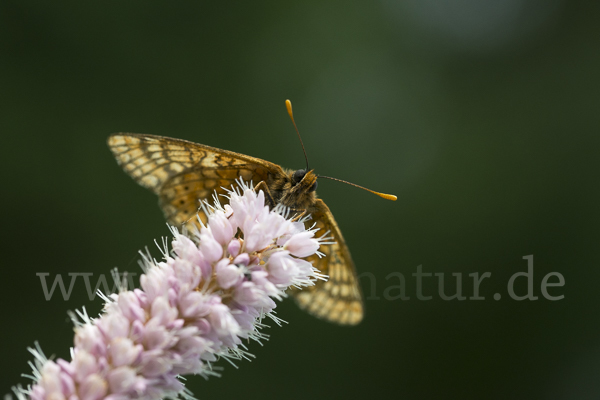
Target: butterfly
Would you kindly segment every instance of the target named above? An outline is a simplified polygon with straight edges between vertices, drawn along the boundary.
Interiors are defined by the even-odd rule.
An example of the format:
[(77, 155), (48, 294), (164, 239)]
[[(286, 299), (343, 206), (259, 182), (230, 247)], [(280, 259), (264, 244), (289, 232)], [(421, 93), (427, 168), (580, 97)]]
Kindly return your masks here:
[[(342, 234), (330, 210), (322, 199), (316, 198), (317, 176), (312, 169), (289, 170), (265, 160), (184, 140), (144, 134), (117, 133), (108, 137), (108, 145), (118, 163), (137, 183), (158, 195), (160, 205), (168, 222), (175, 226), (197, 224), (196, 213), (205, 224), (208, 216), (198, 207), (200, 201), (210, 198), (214, 193), (225, 194), (238, 177), (246, 181), (259, 182), (255, 189), (262, 189), (270, 207), (280, 203), (296, 211), (310, 214), (315, 227), (331, 236), (336, 243), (319, 248), (324, 255), (321, 259), (315, 255), (307, 258), (321, 273), (329, 276), (328, 281), (319, 281), (313, 286), (291, 292), (300, 308), (319, 318), (343, 325), (355, 325), (363, 319), (364, 305), (355, 267)], [(395, 200), (395, 196), (385, 195), (371, 191), (383, 197)], [(287, 101), (288, 111), (292, 120), (291, 105)]]

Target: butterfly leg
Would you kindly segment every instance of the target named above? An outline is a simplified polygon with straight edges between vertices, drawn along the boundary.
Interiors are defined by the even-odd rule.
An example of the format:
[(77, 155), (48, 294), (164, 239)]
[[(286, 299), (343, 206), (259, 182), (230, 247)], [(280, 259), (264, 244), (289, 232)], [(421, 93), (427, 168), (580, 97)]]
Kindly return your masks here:
[(299, 220), (307, 214), (307, 211), (305, 210), (292, 210), (290, 211), (295, 212), (295, 216), (293, 217), (291, 221), (294, 222), (298, 221)]
[(276, 205), (274, 198), (273, 198), (267, 185), (264, 181), (262, 181), (256, 185), (254, 189), (254, 191), (258, 193), (259, 190), (262, 190), (265, 195), (265, 202), (270, 207), (268, 208), (273, 209)]

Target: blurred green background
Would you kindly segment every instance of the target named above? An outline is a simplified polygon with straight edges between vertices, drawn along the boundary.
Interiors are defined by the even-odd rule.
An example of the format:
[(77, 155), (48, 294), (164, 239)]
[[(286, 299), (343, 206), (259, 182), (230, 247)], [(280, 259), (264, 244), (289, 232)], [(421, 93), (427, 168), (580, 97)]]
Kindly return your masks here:
[[(375, 293), (365, 279), (366, 318), (358, 327), (346, 328), (327, 324), (302, 313), (288, 300), (277, 311), (290, 324), (269, 329), (271, 340), (264, 346), (250, 345), (257, 360), (240, 362), (238, 370), (222, 361), (223, 378), (189, 377), (188, 386), (199, 399), (256, 398), (328, 398), (569, 399), (600, 398), (599, 227), (600, 3), (580, 1), (403, 1), (207, 2), (107, 1), (103, 2), (0, 0), (0, 170), (2, 174), (2, 352), (0, 372), (3, 394), (29, 370), (27, 347), (39, 340), (46, 353), (67, 358), (73, 332), (66, 311), (85, 306), (93, 316), (101, 310), (100, 300), (90, 301), (80, 279), (67, 302), (57, 293), (46, 302), (36, 273), (64, 274), (75, 272), (107, 273), (112, 268), (139, 273), (137, 251), (149, 245), (168, 232), (154, 195), (137, 185), (118, 168), (105, 143), (110, 132), (135, 132), (172, 136), (255, 156), (295, 169), (304, 167), (303, 155), (283, 103), (292, 99), (296, 119), (315, 171), (399, 196), (395, 204), (337, 182), (321, 180), (318, 192), (332, 210), (348, 242), (359, 271), (374, 274)], [(423, 291), (434, 299), (417, 301), (413, 274), (419, 264), (425, 272), (445, 273), (447, 294), (456, 291), (451, 273), (463, 273), (463, 295), (472, 296), (471, 273), (492, 272), (479, 289), (485, 301), (442, 301), (434, 278), (428, 278)], [(508, 278), (527, 269), (523, 256), (534, 254), (534, 288), (538, 301), (514, 301), (506, 293)], [(564, 275), (566, 286), (549, 290), (566, 298), (552, 302), (540, 296), (541, 277), (553, 270)], [(398, 281), (385, 278), (396, 271), (406, 276), (408, 301), (383, 299), (384, 290)], [(526, 291), (524, 280), (517, 285), (518, 294)]]

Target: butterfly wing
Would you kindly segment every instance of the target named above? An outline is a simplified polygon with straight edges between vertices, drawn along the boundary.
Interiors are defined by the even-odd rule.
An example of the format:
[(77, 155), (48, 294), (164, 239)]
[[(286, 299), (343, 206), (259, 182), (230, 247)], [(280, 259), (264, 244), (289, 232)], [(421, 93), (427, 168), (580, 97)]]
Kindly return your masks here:
[(206, 215), (199, 208), (200, 200), (211, 197), (215, 191), (219, 194), (226, 194), (225, 188), (229, 188), (238, 177), (256, 183), (269, 180), (273, 176), (284, 173), (281, 166), (256, 158), (237, 153), (183, 140), (151, 135), (122, 133), (109, 136), (108, 144), (120, 166), (140, 185), (149, 189), (159, 196), (160, 204), (168, 222), (180, 228), (184, 223), (188, 229), (197, 224), (196, 213), (206, 223)]
[(330, 210), (322, 200), (317, 199), (315, 205), (316, 211), (311, 212), (313, 221), (323, 234), (329, 230), (328, 236), (334, 237), (335, 244), (323, 246), (319, 250), (326, 255), (320, 259), (317, 255), (307, 258), (320, 272), (329, 276), (327, 281), (318, 281), (315, 286), (291, 291), (299, 306), (311, 314), (328, 321), (344, 325), (356, 325), (362, 320), (364, 312), (362, 296), (355, 268), (350, 253), (339, 228)]

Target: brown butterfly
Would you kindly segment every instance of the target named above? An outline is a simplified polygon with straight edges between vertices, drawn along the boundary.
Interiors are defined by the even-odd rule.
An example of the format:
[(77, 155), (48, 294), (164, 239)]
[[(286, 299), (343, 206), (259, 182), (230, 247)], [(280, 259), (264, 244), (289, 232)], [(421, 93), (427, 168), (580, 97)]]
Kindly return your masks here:
[[(324, 274), (329, 276), (328, 281), (318, 281), (316, 285), (302, 290), (293, 290), (292, 294), (301, 308), (320, 318), (343, 325), (354, 325), (362, 320), (364, 312), (362, 296), (354, 264), (341, 232), (331, 212), (325, 203), (316, 197), (317, 175), (307, 168), (294, 171), (285, 169), (271, 162), (241, 154), (183, 140), (145, 134), (117, 133), (109, 137), (108, 144), (118, 163), (140, 185), (151, 190), (159, 196), (159, 203), (169, 223), (175, 226), (197, 224), (196, 213), (206, 223), (207, 217), (202, 210), (198, 210), (199, 201), (210, 198), (215, 191), (224, 195), (239, 176), (246, 181), (260, 182), (255, 188), (263, 190), (270, 207), (280, 203), (296, 211), (311, 214), (315, 227), (333, 237), (335, 244), (320, 247), (325, 257), (313, 256), (307, 259)], [(395, 200), (395, 196), (382, 194), (363, 188), (388, 199)], [(291, 102), (285, 102), (293, 122)]]

